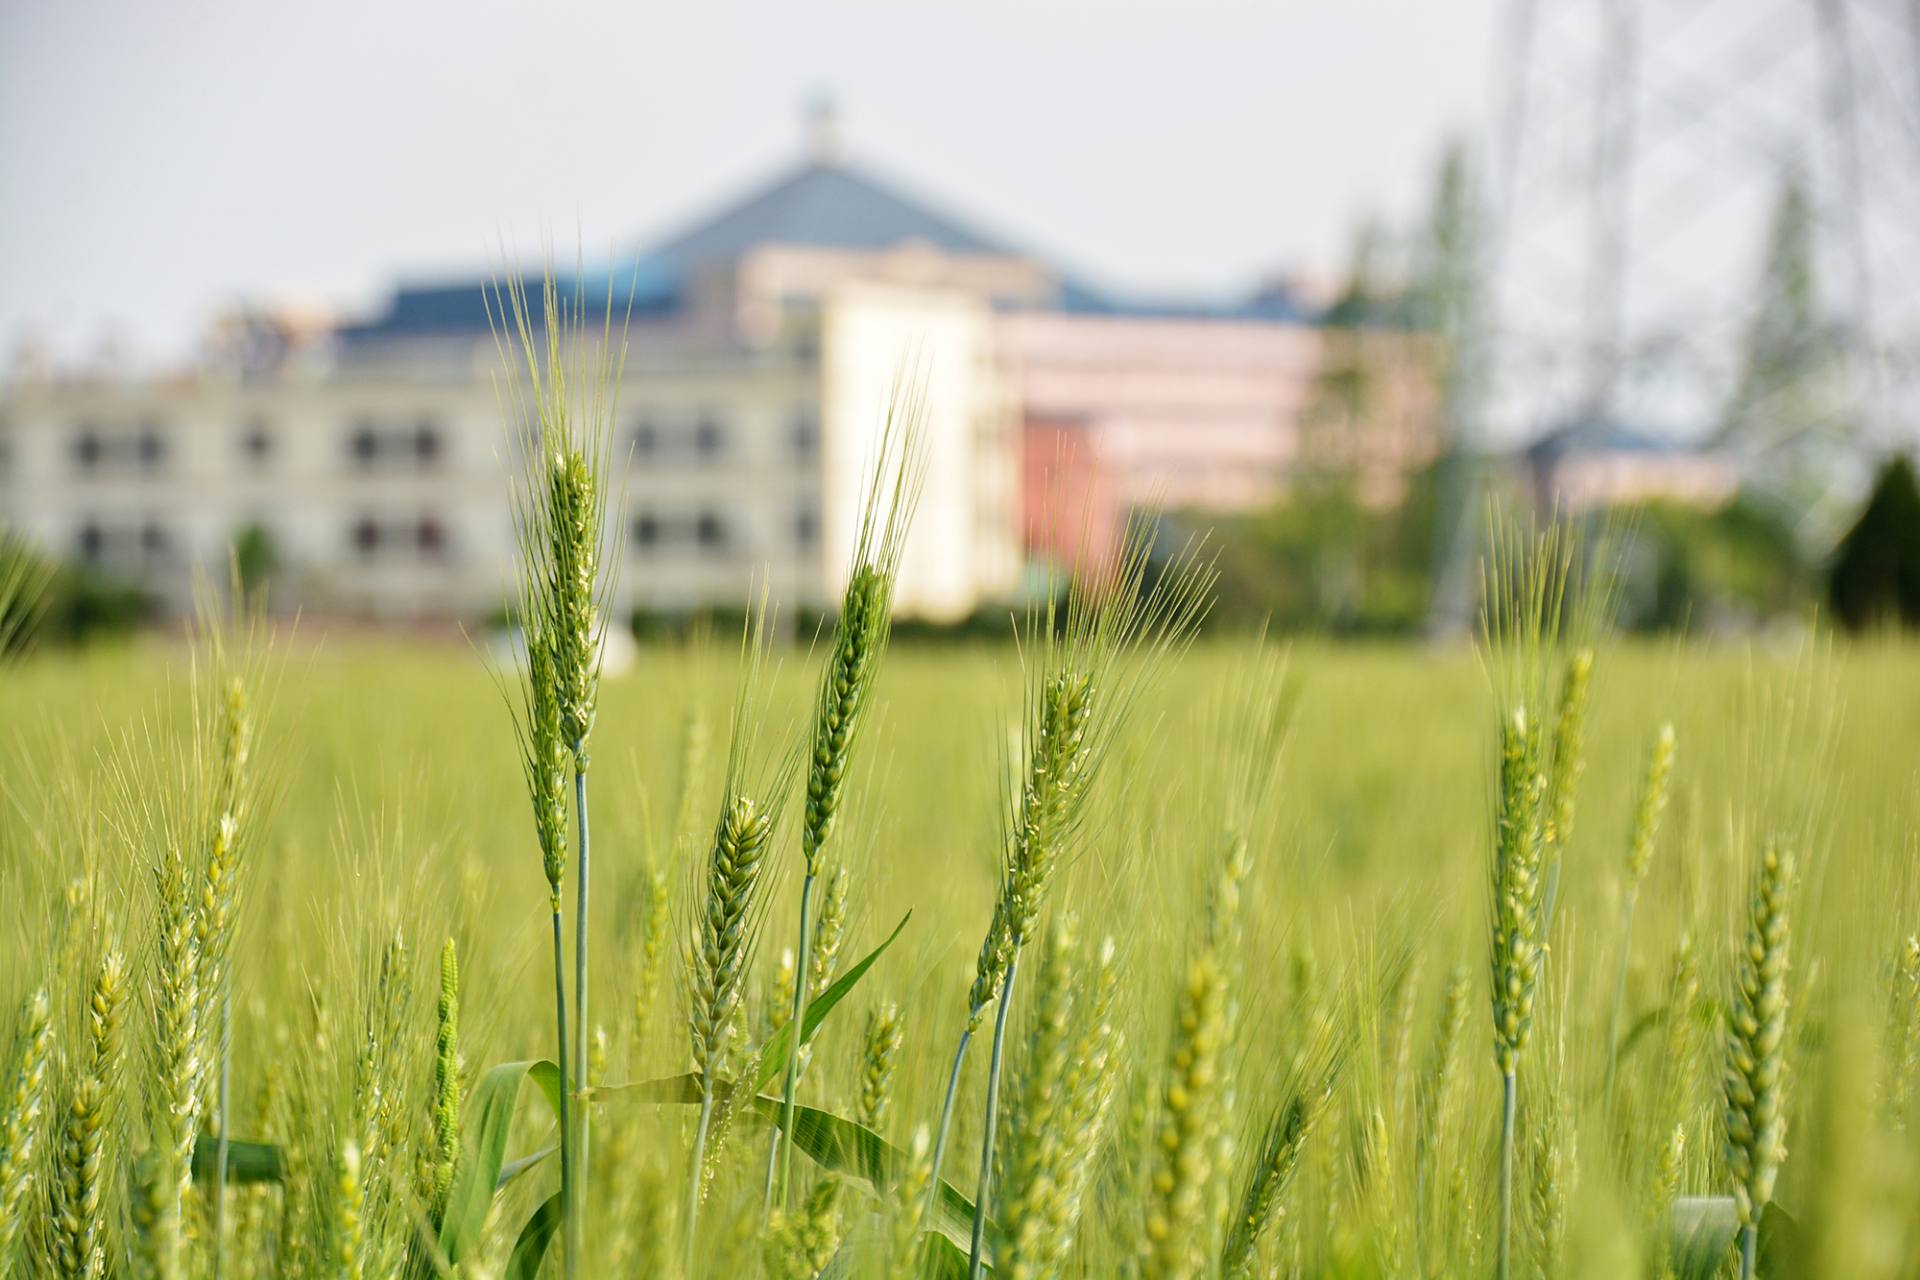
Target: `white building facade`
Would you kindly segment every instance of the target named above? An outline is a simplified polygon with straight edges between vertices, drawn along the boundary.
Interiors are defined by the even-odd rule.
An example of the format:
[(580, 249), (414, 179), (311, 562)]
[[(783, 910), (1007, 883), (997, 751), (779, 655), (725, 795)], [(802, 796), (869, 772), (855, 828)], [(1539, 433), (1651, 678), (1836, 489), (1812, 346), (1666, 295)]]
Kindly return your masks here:
[[(1145, 493), (1197, 509), (1239, 509), (1283, 491), (1323, 349), (1322, 332), (1272, 293), (1205, 315), (1117, 304), (1030, 255), (983, 236), (823, 153), (664, 242), (596, 269), (560, 273), (561, 292), (626, 315), (627, 359), (618, 398), (610, 527), (622, 565), (616, 609), (678, 614), (746, 602), (761, 578), (787, 609), (829, 609), (842, 588), (866, 474), (895, 389), (905, 378), (923, 402), (928, 480), (908, 546), (898, 604), (905, 615), (953, 621), (1020, 592), (1029, 553), (1058, 556), (1057, 530), (1035, 530), (1048, 493), (1112, 505), (1073, 526), (1111, 532)], [(273, 607), (377, 620), (482, 618), (500, 609), (514, 586), (508, 421), (496, 391), (502, 358), (487, 300), (494, 274), (399, 287), (382, 315), (335, 330), (313, 358), (277, 359), (163, 380), (20, 378), (0, 392), (0, 523), (23, 531), (54, 555), (145, 587), (176, 613), (190, 607), (197, 576), (221, 580), (236, 543), (271, 549)], [(1074, 438), (1096, 483), (1058, 479), (1061, 433)]]

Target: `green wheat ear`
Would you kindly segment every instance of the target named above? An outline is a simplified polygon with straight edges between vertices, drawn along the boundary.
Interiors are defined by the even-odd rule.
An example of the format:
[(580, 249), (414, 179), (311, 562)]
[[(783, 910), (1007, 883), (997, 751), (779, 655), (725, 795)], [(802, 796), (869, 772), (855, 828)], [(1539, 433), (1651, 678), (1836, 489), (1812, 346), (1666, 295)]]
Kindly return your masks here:
[(894, 1080), (905, 1038), (903, 1013), (898, 1005), (889, 1001), (881, 1004), (869, 1013), (863, 1034), (855, 1115), (857, 1122), (872, 1130), (881, 1131), (891, 1108)]
[(698, 1234), (699, 1209), (706, 1192), (710, 1163), (709, 1136), (717, 1153), (738, 1104), (734, 1084), (745, 1067), (745, 987), (766, 912), (765, 869), (789, 761), (771, 764), (759, 756), (755, 703), (768, 641), (768, 617), (764, 595), (742, 630), (742, 677), (733, 712), (731, 737), (720, 810), (692, 898), (693, 912), (687, 950), (687, 990), (690, 1038), (701, 1103), (690, 1165), (684, 1261), (691, 1268)]
[(1208, 609), (1216, 573), (1191, 547), (1179, 554), (1148, 584), (1157, 523), (1142, 519), (1129, 525), (1116, 564), (1104, 574), (1088, 564), (1079, 565), (1068, 587), (1063, 617), (1053, 602), (1027, 623), (1026, 634), (1038, 656), (1031, 661), (1019, 792), (1009, 798), (1000, 890), (969, 992), (969, 1030), (975, 1030), (1004, 983), (1012, 957), (1026, 944), (1044, 907), (1058, 866), (1072, 856), (1094, 777), (1137, 700), (1168, 659), (1189, 645)]
[(698, 929), (693, 992), (693, 1054), (696, 1070), (705, 1076), (721, 1061), (724, 1037), (729, 1034), (733, 1014), (739, 1002), (758, 919), (758, 891), (771, 821), (750, 796), (737, 793), (729, 796), (715, 829), (710, 852), (705, 899)]
[(461, 1068), (458, 1041), (458, 996), (459, 980), (456, 944), (451, 937), (444, 942), (440, 964), (440, 983), (437, 1020), (431, 1195), (436, 1211), (443, 1209), (457, 1169), (460, 1152), (460, 1110)]
[(1497, 1063), (1503, 1075), (1512, 1075), (1530, 1036), (1543, 942), (1541, 937), (1542, 851), (1541, 811), (1545, 780), (1540, 768), (1539, 735), (1520, 708), (1501, 726), (1501, 751), (1492, 879), (1491, 987)]
[(64, 1275), (94, 1278), (105, 1274), (106, 1195), (111, 1172), (110, 1141), (119, 1084), (122, 1049), (122, 1018), (128, 986), (126, 965), (119, 952), (111, 949), (103, 956), (89, 996), (86, 1013), (88, 1055), (84, 1072), (74, 1088), (58, 1138), (54, 1200), (55, 1247)]
[(1794, 871), (1792, 853), (1777, 842), (1767, 845), (1755, 874), (1744, 939), (1737, 953), (1735, 971), (1726, 1018), (1726, 1055), (1723, 1082), (1725, 1154), (1743, 1237), (1743, 1274), (1751, 1276), (1753, 1248), (1762, 1212), (1770, 1201), (1785, 1154), (1788, 1075), (1785, 1057), (1788, 1014), (1787, 979), (1790, 943), (1790, 905)]
[(19, 1023), (19, 1040), (12, 1066), (0, 1139), (0, 1269), (12, 1274), (13, 1253), (28, 1215), (27, 1205), (39, 1168), (34, 1156), (40, 1135), (54, 1035), (49, 998), (44, 988), (27, 998)]

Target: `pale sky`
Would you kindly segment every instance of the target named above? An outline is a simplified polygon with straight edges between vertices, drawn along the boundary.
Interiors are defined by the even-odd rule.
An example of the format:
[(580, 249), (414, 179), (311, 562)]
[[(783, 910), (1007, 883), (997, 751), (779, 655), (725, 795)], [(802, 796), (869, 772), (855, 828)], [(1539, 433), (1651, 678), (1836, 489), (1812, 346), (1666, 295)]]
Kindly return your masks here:
[(848, 158), (1105, 284), (1195, 294), (1238, 291), (1278, 269), (1337, 265), (1361, 211), (1403, 215), (1423, 200), (1440, 139), (1483, 115), (1495, 0), (1088, 4), (986, 0), (940, 6), (873, 0), (781, 5), (709, 0), (686, 4), (332, 0), (324, 5), (203, 0), (25, 0), (0, 5), (0, 343), (34, 332), (71, 360), (114, 333), (143, 365), (178, 356), (219, 306), (242, 296), (316, 302), (353, 310), (375, 304), (394, 279), (486, 268), (501, 244), (602, 250), (649, 240), (796, 161), (805, 103), (824, 90), (836, 101)]

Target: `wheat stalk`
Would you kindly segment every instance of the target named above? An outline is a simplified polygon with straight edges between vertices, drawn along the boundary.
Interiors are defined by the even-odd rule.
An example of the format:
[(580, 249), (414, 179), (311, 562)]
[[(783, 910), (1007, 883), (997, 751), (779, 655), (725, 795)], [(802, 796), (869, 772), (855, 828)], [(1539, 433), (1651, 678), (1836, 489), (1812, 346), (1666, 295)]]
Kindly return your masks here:
[(1725, 1156), (1741, 1228), (1741, 1280), (1752, 1280), (1760, 1217), (1771, 1199), (1779, 1168), (1785, 1156), (1787, 1075), (1785, 1055), (1788, 1005), (1787, 980), (1790, 939), (1789, 905), (1793, 882), (1793, 859), (1789, 850), (1777, 843), (1767, 845), (1755, 874), (1745, 937), (1738, 951), (1726, 1019), (1726, 1055), (1723, 1081)]
[(750, 783), (745, 774), (755, 764), (754, 726), (750, 706), (765, 654), (767, 617), (764, 600), (743, 631), (743, 674), (735, 705), (721, 810), (714, 828), (698, 893), (688, 958), (688, 1002), (693, 1061), (700, 1079), (701, 1107), (692, 1156), (686, 1227), (686, 1264), (691, 1270), (705, 1177), (708, 1139), (714, 1123), (716, 1099), (722, 1103), (721, 1133), (731, 1116), (733, 1087), (721, 1092), (719, 1076), (742, 1039), (743, 990), (765, 912), (764, 872), (776, 814), (771, 804), (754, 796), (779, 796), (780, 787), (772, 777)]
[(1519, 1059), (1531, 1033), (1535, 991), (1543, 952), (1542, 929), (1541, 804), (1544, 787), (1538, 733), (1520, 708), (1501, 726), (1501, 747), (1494, 855), (1492, 860), (1491, 981), (1496, 1063), (1503, 1081), (1500, 1148), (1498, 1275), (1505, 1280), (1511, 1269), (1512, 1180)]
[(1070, 920), (1057, 920), (1043, 960), (1026, 1070), (1013, 1116), (1002, 1210), (1007, 1252), (1004, 1268), (1011, 1277), (1056, 1275), (1072, 1246), (1109, 1115), (1125, 1037), (1114, 1022), (1118, 985), (1117, 948), (1109, 937), (1095, 951), (1091, 974), (1084, 975)]
[(435, 1220), (443, 1213), (460, 1158), (461, 1137), (460, 1128), (461, 1065), (458, 1036), (459, 1006), (458, 998), (459, 982), (457, 951), (453, 938), (445, 940), (441, 956), (434, 1071), (435, 1083), (430, 1191)]
[(1092, 780), (1136, 700), (1166, 658), (1188, 645), (1207, 609), (1215, 574), (1189, 549), (1166, 566), (1150, 588), (1145, 584), (1156, 524), (1142, 519), (1129, 527), (1112, 570), (1101, 575), (1083, 559), (1070, 582), (1063, 619), (1051, 599), (1039, 619), (1030, 618), (1027, 633), (1040, 652), (1031, 669), (1019, 795), (1009, 798), (1000, 887), (969, 994), (968, 1019), (955, 1053), (934, 1146), (933, 1177), (937, 1187), (958, 1079), (971, 1037), (979, 1030), (987, 1007), (997, 1000), (970, 1264), (970, 1280), (980, 1277), (1006, 1019), (1017, 979), (1019, 956), (1039, 917), (1059, 865), (1073, 854)]
[(356, 1141), (349, 1136), (340, 1144), (335, 1163), (332, 1201), (334, 1241), (332, 1260), (338, 1280), (360, 1280), (364, 1274), (365, 1232), (365, 1189), (362, 1178), (362, 1152)]
[(158, 1218), (160, 1267), (167, 1275), (178, 1274), (181, 1263), (179, 1252), (191, 1187), (191, 1161), (200, 1118), (201, 1036), (198, 1024), (200, 954), (191, 899), (190, 875), (182, 849), (170, 837), (160, 865), (156, 870), (159, 910), (159, 941), (155, 952), (154, 1047), (156, 1062), (152, 1078), (161, 1130), (157, 1152), (159, 1187), (169, 1201)]
[[(815, 964), (810, 911), (815, 882), (826, 870), (828, 843), (836, 824), (854, 748), (891, 632), (893, 594), (925, 471), (923, 392), (896, 385), (865, 490), (861, 517), (829, 656), (821, 675), (808, 753), (801, 845), (804, 862), (796, 950), (800, 970), (810, 972)], [(791, 1180), (791, 1143), (781, 1139), (792, 1128), (797, 1085), (803, 1066), (799, 1030), (810, 991), (803, 984), (795, 988), (782, 1097), (782, 1124), (771, 1139), (779, 1155), (778, 1185), (768, 1184), (768, 1206), (787, 1203)]]
[[(626, 355), (625, 317), (615, 341), (613, 292), (609, 287), (598, 340), (590, 340), (583, 297), (563, 300), (550, 269), (542, 285), (539, 333), (524, 283), (516, 274), (492, 292), (487, 309), (500, 358), (501, 405), (522, 449), (523, 471), (513, 497), (521, 580), (519, 604), (529, 652), (529, 682), (521, 729), (552, 900), (562, 1107), (562, 1191), (566, 1276), (576, 1276), (584, 1243), (590, 1124), (581, 1081), (592, 1023), (589, 1002), (591, 851), (586, 777), (598, 700), (601, 654), (618, 565), (603, 563), (613, 426)], [(570, 1075), (566, 1041), (559, 888), (566, 831), (564, 780), (570, 766), (577, 841), (575, 877), (574, 1028)]]
[(59, 1179), (54, 1186), (55, 1249), (64, 1276), (93, 1280), (105, 1273), (106, 1259), (103, 1236), (106, 1227), (104, 1201), (109, 1179), (109, 1131), (113, 1122), (122, 1051), (121, 1022), (127, 990), (127, 971), (119, 951), (109, 949), (102, 958), (89, 997), (86, 1013), (88, 1055), (85, 1071), (74, 1088), (61, 1133), (57, 1162)]
[(28, 997), (20, 1017), (3, 1124), (0, 1128), (0, 1271), (12, 1272), (14, 1251), (22, 1228), (27, 1222), (27, 1203), (38, 1172), (35, 1157), (42, 1122), (54, 1036), (50, 1002), (44, 987)]
[(250, 701), (245, 680), (237, 674), (227, 680), (220, 706), (219, 753), (213, 796), (215, 817), (209, 842), (196, 928), (200, 969), (198, 1031), (205, 1040), (202, 1063), (213, 1074), (211, 1108), (216, 1140), (212, 1203), (212, 1275), (218, 1280), (224, 1262), (226, 1179), (229, 1144), (229, 1097), (231, 1073), (232, 1009), (230, 954), (239, 905), (243, 822), (247, 816), (251, 784), (249, 765), (253, 728)]
[(1619, 1024), (1624, 1002), (1637, 898), (1648, 871), (1666, 799), (1675, 747), (1674, 727), (1669, 723), (1661, 726), (1650, 749), (1630, 840), (1624, 878), (1620, 954), (1607, 1034), (1607, 1055), (1602, 1097), (1612, 1106), (1618, 1049)]

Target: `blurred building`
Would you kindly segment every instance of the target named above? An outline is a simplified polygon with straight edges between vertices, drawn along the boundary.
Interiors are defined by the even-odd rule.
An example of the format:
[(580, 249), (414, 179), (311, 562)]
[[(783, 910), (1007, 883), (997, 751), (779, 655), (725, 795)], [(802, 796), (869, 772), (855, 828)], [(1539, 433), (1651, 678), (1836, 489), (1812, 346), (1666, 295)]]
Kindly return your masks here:
[[(838, 594), (856, 520), (860, 483), (899, 378), (920, 378), (926, 394), (930, 478), (908, 550), (899, 605), (920, 617), (956, 618), (1021, 591), (1029, 552), (1064, 554), (1083, 536), (1110, 540), (1134, 505), (1240, 510), (1283, 494), (1290, 473), (1317, 460), (1354, 466), (1367, 492), (1386, 502), (1433, 450), (1433, 396), (1416, 337), (1371, 334), (1391, 370), (1382, 409), (1334, 424), (1316, 410), (1332, 357), (1352, 338), (1320, 329), (1278, 288), (1220, 308), (1181, 307), (1104, 295), (1037, 256), (971, 228), (840, 159), (824, 130), (798, 166), (628, 259), (562, 274), (559, 288), (630, 316), (614, 453), (623, 470), (621, 607), (679, 610), (743, 600), (756, 572), (788, 606), (825, 607)], [(244, 313), (222, 324), (213, 356), (193, 376), (167, 380), (20, 378), (0, 401), (0, 516), (58, 553), (145, 583), (178, 607), (188, 599), (195, 569), (218, 568), (241, 531), (273, 552), (276, 600), (313, 610), (385, 617), (476, 616), (500, 605), (513, 574), (507, 455), (485, 276), (400, 284), (381, 313), (314, 338), (311, 318)]]
[(1725, 452), (1680, 442), (1603, 416), (1581, 416), (1547, 433), (1528, 447), (1525, 458), (1535, 502), (1541, 509), (1557, 509), (1571, 514), (1662, 501), (1707, 508), (1724, 507), (1739, 491), (1740, 477), (1734, 460)]

